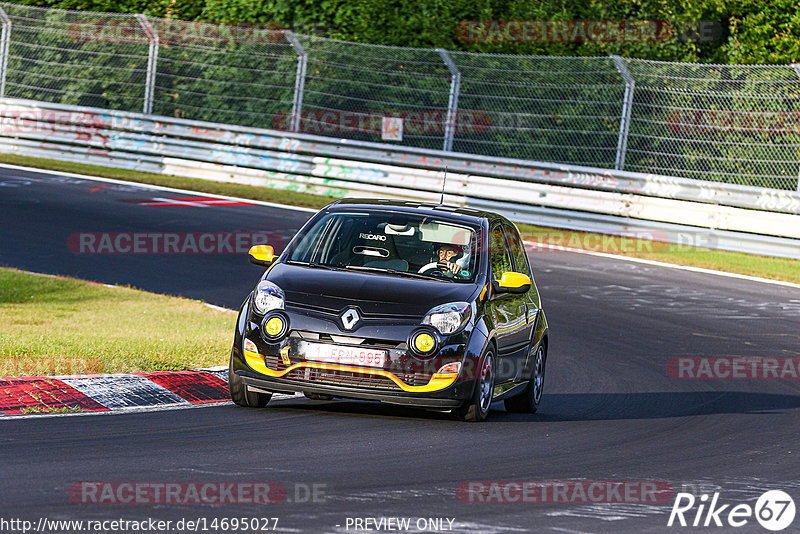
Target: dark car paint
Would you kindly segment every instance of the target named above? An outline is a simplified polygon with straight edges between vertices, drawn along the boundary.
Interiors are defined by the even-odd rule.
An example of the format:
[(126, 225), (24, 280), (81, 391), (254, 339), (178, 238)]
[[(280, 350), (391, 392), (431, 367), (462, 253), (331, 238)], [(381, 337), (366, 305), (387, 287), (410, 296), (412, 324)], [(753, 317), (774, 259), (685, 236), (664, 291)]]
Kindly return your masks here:
[[(282, 263), (278, 263), (269, 272), (268, 279), (276, 284), (285, 291), (287, 303), (299, 299), (336, 312), (350, 305), (358, 305), (366, 314), (397, 314), (405, 316), (418, 316), (420, 320), (430, 308), (445, 302), (469, 301), (478, 290), (475, 284), (457, 283), (443, 283), (436, 279), (425, 280), (379, 275), (357, 271), (334, 271)], [(388, 311), (390, 306), (398, 309)]]
[[(534, 321), (528, 321), (528, 309), (540, 310), (540, 299), (533, 275), (529, 272), (531, 279), (531, 288), (525, 293), (520, 294), (508, 293), (492, 295), (487, 305), (488, 311), (488, 316), (492, 317), (495, 328), (495, 337), (497, 341), (498, 363), (496, 371), (496, 378), (498, 383), (517, 382), (524, 380), (527, 360), (536, 345), (531, 345), (532, 333), (534, 329)], [(489, 225), (490, 229), (500, 227), (507, 237), (507, 232), (512, 230), (516, 232), (516, 227), (498, 215)], [(519, 267), (516, 263), (512, 255), (512, 262), (519, 273)], [(490, 267), (489, 272), (490, 281), (493, 274)], [(507, 248), (509, 241), (506, 237), (505, 242)], [(522, 317), (526, 319), (520, 323)]]
[[(261, 353), (274, 355), (290, 342), (288, 337), (277, 344), (266, 343), (259, 334), (261, 326), (250, 311), (251, 295), (245, 300), (239, 315), (232, 353), (232, 367), (248, 386), (270, 391), (317, 393), (436, 408), (450, 408), (458, 406), (471, 396), (474, 389), (477, 362), (491, 342), (498, 352), (495, 401), (513, 393), (530, 379), (532, 367), (529, 357), (541, 343), (547, 343), (547, 323), (535, 284), (524, 294), (496, 294), (489, 283), (488, 234), (490, 224), (498, 222), (514, 226), (500, 215), (475, 210), (409, 202), (370, 200), (346, 200), (333, 203), (311, 218), (297, 235), (301, 234), (327, 211), (377, 210), (414, 213), (427, 212), (432, 216), (480, 226), (483, 231), (483, 244), (478, 275), (473, 283), (446, 282), (353, 271), (332, 270), (283, 263), (297, 241), (296, 236), (262, 278), (275, 283), (286, 293), (286, 313), (292, 330), (343, 336), (355, 336), (372, 341), (401, 344), (408, 341), (410, 334), (419, 327), (424, 314), (436, 305), (456, 301), (475, 302), (475, 315), (463, 330), (448, 336), (436, 335), (441, 347), (433, 358), (419, 358), (409, 350), (391, 350), (384, 369), (431, 369), (452, 361), (462, 361), (462, 372), (454, 384), (441, 391), (414, 393), (347, 387), (265, 376), (253, 370), (245, 363), (241, 348), (245, 335), (256, 343)], [(351, 331), (344, 331), (337, 317), (348, 306), (357, 306), (363, 315), (363, 320)], [(527, 321), (529, 307), (539, 311), (533, 321)]]

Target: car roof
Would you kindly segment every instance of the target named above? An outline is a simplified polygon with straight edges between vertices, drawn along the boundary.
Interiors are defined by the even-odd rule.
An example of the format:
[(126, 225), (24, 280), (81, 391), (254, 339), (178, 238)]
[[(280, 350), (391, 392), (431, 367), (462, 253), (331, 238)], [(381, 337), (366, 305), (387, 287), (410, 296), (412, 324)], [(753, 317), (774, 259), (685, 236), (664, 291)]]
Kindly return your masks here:
[(416, 201), (380, 199), (345, 198), (334, 202), (327, 206), (326, 209), (361, 209), (381, 211), (395, 211), (411, 213), (422, 213), (480, 224), (484, 220), (491, 222), (495, 220), (507, 221), (504, 217), (496, 213), (472, 208)]

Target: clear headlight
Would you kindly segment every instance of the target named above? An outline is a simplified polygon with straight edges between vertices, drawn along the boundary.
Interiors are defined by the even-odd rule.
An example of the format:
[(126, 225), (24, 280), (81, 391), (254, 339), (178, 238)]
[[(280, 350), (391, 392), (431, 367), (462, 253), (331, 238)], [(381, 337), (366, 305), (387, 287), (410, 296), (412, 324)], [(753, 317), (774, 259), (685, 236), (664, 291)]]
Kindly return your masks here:
[(283, 291), (280, 287), (273, 283), (268, 281), (260, 281), (254, 294), (253, 300), (253, 304), (256, 312), (262, 315), (273, 309), (284, 309), (285, 296)]
[(427, 313), (421, 324), (431, 325), (443, 335), (448, 335), (456, 332), (462, 328), (469, 320), (471, 315), (471, 308), (469, 304), (465, 302), (455, 302), (434, 307)]

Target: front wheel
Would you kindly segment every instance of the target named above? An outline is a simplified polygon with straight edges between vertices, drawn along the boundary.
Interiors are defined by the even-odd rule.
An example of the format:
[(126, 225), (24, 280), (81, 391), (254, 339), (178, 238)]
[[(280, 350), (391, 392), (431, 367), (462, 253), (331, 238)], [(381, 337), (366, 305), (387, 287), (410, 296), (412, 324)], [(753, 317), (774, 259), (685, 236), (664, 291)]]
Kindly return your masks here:
[(508, 412), (519, 413), (536, 413), (542, 396), (545, 373), (545, 368), (546, 358), (543, 346), (540, 345), (535, 354), (534, 368), (532, 377), (521, 394), (507, 399), (504, 402), (505, 407)]
[(270, 401), (272, 394), (248, 391), (240, 376), (235, 373), (233, 367), (233, 355), (231, 355), (229, 366), (229, 389), (232, 401), (239, 406), (250, 407), (264, 407)]
[(453, 414), (460, 420), (471, 422), (480, 422), (485, 420), (488, 415), (493, 396), (495, 379), (494, 368), (494, 353), (489, 349), (478, 364), (478, 374), (472, 396), (462, 407), (453, 410)]

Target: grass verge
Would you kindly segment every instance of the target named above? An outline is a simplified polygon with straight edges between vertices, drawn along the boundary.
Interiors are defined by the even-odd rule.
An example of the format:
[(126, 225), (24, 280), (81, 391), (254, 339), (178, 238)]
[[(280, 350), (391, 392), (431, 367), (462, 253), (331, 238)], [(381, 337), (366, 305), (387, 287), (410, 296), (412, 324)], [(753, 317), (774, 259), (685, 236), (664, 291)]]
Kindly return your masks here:
[(0, 376), (23, 376), (104, 373), (186, 369), (227, 364), (236, 314), (213, 309), (198, 301), (155, 294), (129, 288), (111, 287), (75, 279), (33, 274), (9, 268), (0, 268)]
[[(693, 266), (778, 280), (800, 283), (800, 261), (782, 258), (768, 257), (683, 245), (679, 245), (627, 238), (520, 224), (524, 239), (538, 243), (565, 246), (647, 259), (682, 265)], [(332, 198), (312, 194), (203, 180), (146, 173), (128, 170), (6, 154), (0, 154), (0, 162), (52, 170), (84, 174), (211, 193), (313, 208), (320, 208), (331, 202)], [(539, 249), (546, 253), (550, 247), (544, 246)]]
[(32, 406), (30, 407), (26, 407), (21, 409), (20, 413), (24, 415), (39, 414), (54, 414), (75, 413), (79, 413), (83, 411), (81, 407), (62, 407), (40, 406)]
[(720, 250), (613, 235), (604, 235), (534, 226), (525, 224), (517, 224), (524, 240), (535, 244), (534, 255), (548, 253), (560, 253), (565, 247), (626, 256), (681, 265), (697, 267), (796, 283), (800, 283), (800, 261), (784, 258), (759, 256), (745, 253)]

